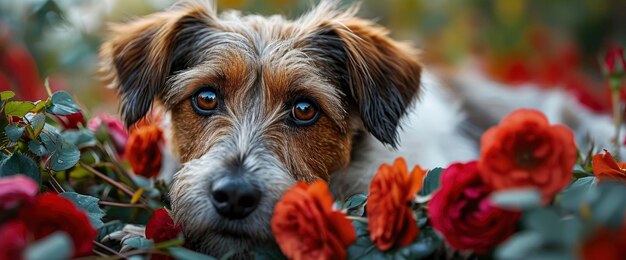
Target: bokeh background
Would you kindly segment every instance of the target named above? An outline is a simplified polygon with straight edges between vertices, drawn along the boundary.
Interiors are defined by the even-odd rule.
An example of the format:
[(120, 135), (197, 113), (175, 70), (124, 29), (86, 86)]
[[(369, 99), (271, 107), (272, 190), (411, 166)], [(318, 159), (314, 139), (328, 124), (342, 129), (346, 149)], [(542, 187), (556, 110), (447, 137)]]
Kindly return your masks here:
[[(442, 76), (453, 75), (470, 61), (477, 66), (479, 72), (510, 87), (531, 84), (541, 88), (563, 88), (572, 92), (579, 102), (599, 113), (610, 112), (609, 90), (600, 68), (601, 55), (613, 45), (626, 46), (626, 0), (492, 0), (364, 0), (359, 15), (376, 20), (391, 29), (394, 38), (412, 41), (423, 50), (423, 58), (428, 67), (441, 72)], [(21, 0), (17, 1), (0, 1), (0, 90), (15, 90), (19, 99), (36, 100), (45, 98), (44, 79), (48, 78), (53, 90), (66, 90), (75, 95), (88, 116), (103, 111), (113, 113), (118, 112), (115, 91), (104, 87), (97, 77), (98, 50), (109, 22), (121, 22), (165, 8), (175, 1), (166, 0)], [(306, 0), (218, 0), (218, 9), (239, 9), (247, 13), (280, 14), (293, 18), (309, 9), (316, 1)], [(354, 1), (343, 1), (347, 4)]]

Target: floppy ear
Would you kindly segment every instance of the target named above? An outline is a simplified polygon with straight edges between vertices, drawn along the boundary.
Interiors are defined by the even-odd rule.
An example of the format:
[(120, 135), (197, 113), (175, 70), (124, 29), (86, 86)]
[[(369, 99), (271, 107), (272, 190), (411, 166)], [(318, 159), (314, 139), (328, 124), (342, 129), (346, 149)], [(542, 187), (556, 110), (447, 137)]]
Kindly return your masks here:
[(417, 50), (413, 48), (407, 43), (395, 41), (388, 37), (388, 31), (384, 28), (371, 21), (354, 17), (359, 5), (354, 5), (344, 11), (339, 10), (337, 1), (323, 1), (310, 12), (301, 17), (297, 22), (311, 29), (305, 37), (304, 43), (308, 52), (318, 60), (324, 61), (331, 78), (341, 84), (347, 95), (351, 95), (353, 101), (358, 108), (362, 122), (367, 130), (380, 141), (393, 147), (397, 145), (397, 132), (400, 120), (407, 110), (418, 97), (420, 86), (421, 65), (418, 59)]
[(126, 24), (111, 25), (111, 37), (102, 46), (100, 52), (100, 71), (112, 87), (117, 88), (120, 96), (120, 108), (123, 120), (129, 126), (141, 119), (150, 109), (155, 99), (159, 99), (165, 91), (165, 84), (167, 77), (178, 70), (186, 68), (193, 62), (190, 54), (195, 37), (199, 37), (204, 33), (210, 33), (211, 24), (215, 17), (214, 9), (210, 3), (186, 3), (175, 6), (170, 10), (154, 14)]
[(420, 86), (421, 65), (418, 59), (418, 52), (407, 43), (395, 41), (388, 37), (388, 31), (384, 28), (375, 24), (371, 21), (352, 17), (335, 26), (335, 32), (343, 44), (346, 55), (346, 66), (349, 77), (349, 88), (358, 106), (362, 121), (367, 130), (380, 141), (390, 145), (395, 148), (397, 144), (397, 133), (400, 120), (407, 110), (418, 97)]

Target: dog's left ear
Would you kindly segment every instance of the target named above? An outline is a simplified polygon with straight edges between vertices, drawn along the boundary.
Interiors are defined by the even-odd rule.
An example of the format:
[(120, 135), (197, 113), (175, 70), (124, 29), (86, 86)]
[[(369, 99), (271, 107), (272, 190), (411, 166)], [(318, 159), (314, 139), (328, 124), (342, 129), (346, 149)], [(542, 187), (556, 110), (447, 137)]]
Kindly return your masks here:
[(368, 20), (353, 17), (349, 11), (341, 14), (337, 17), (321, 21), (316, 31), (310, 39), (310, 44), (322, 50), (322, 54), (326, 60), (335, 60), (335, 66), (342, 66), (342, 69), (334, 70), (348, 74), (346, 95), (352, 95), (353, 99), (358, 107), (362, 122), (367, 130), (380, 141), (395, 148), (397, 144), (397, 133), (401, 117), (405, 114), (414, 101), (418, 98), (420, 87), (421, 64), (418, 58), (418, 52), (407, 43), (395, 41), (388, 37), (388, 30)]

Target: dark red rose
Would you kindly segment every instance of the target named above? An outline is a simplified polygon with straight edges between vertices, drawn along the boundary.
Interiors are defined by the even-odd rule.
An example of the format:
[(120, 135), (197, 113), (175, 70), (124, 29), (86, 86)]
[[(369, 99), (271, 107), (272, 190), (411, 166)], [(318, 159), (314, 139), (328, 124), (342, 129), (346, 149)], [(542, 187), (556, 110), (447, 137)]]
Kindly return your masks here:
[(74, 257), (90, 255), (92, 250), (92, 242), (95, 238), (97, 233), (90, 223), (86, 213), (77, 208), (70, 200), (55, 194), (48, 193), (37, 196), (33, 206), (23, 208), (20, 212), (19, 217), (25, 224), (35, 240), (41, 239), (57, 231), (62, 231), (68, 234), (72, 239), (74, 246)]
[(0, 215), (9, 210), (22, 205), (30, 205), (34, 203), (36, 194), (39, 187), (33, 180), (23, 175), (17, 175), (13, 176), (7, 177), (0, 179)]
[(28, 232), (26, 225), (20, 220), (12, 220), (2, 224), (0, 227), (0, 259), (14, 259), (16, 260), (23, 259), (22, 253), (28, 244), (27, 238)]
[(457, 163), (450, 165), (443, 173), (441, 179), (441, 186), (428, 203), (428, 213), (433, 227), (442, 234), (450, 245), (459, 250), (471, 250), (478, 254), (484, 254), (506, 239), (514, 232), (520, 213), (501, 209), (490, 204), (490, 196), (492, 189), (483, 182), (478, 171), (478, 162), (474, 161), (466, 164)]
[(65, 115), (66, 116), (55, 115), (56, 118), (63, 128), (64, 129), (78, 129), (79, 124), (85, 127), (86, 123), (86, 122), (82, 113), (80, 111), (78, 112), (73, 114)]
[(602, 64), (602, 68), (605, 74), (610, 75), (619, 75), (623, 74), (626, 69), (626, 62), (624, 58), (624, 52), (622, 48), (618, 46), (613, 46), (606, 54), (604, 58), (604, 63)]
[(145, 234), (146, 234), (146, 238), (151, 239), (156, 243), (158, 243), (174, 239), (176, 239), (182, 231), (181, 225), (175, 225), (173, 220), (170, 216), (168, 211), (164, 208), (160, 208), (154, 212), (147, 224)]

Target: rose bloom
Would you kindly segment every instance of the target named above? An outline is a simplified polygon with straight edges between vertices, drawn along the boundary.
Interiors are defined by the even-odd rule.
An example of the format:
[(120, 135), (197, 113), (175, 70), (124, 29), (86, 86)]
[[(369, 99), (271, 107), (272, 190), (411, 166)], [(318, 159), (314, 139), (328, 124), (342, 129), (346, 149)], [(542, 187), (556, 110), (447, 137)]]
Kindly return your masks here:
[(333, 199), (326, 183), (321, 180), (310, 185), (300, 182), (284, 194), (280, 201), (276, 204), (271, 222), (271, 226), (276, 240), (282, 252), (290, 259), (346, 259), (346, 248), (356, 240), (356, 234), (351, 222), (343, 212), (332, 210)]
[(622, 181), (626, 181), (626, 163), (622, 162), (618, 163), (608, 151), (604, 149), (604, 154), (598, 154), (593, 156), (592, 160), (592, 164), (593, 172), (599, 181), (606, 180)]
[(605, 74), (610, 76), (613, 75), (619, 75), (623, 73), (626, 69), (626, 61), (624, 57), (624, 52), (622, 48), (617, 46), (614, 46), (607, 52), (604, 58), (604, 61), (602, 65), (602, 69)]
[(481, 138), (481, 158), (478, 166), (482, 177), (484, 181), (498, 190), (511, 188), (532, 187), (540, 189), (545, 203), (549, 202), (554, 194), (566, 187), (572, 179), (572, 171), (577, 158), (577, 150), (572, 131), (564, 126), (558, 125), (550, 125), (546, 117), (539, 111), (527, 109), (521, 109), (513, 112), (504, 118), (499, 125), (489, 129)]
[(21, 205), (30, 205), (34, 203), (36, 194), (39, 187), (32, 179), (23, 175), (15, 175), (0, 179), (0, 215), (4, 214), (5, 212)]
[(92, 250), (92, 242), (95, 238), (97, 234), (96, 230), (92, 227), (85, 212), (79, 209), (69, 200), (56, 194), (47, 193), (37, 196), (35, 202), (32, 206), (21, 209), (19, 215), (19, 219), (25, 223), (30, 233), (35, 240), (41, 239), (57, 231), (62, 231), (68, 234), (72, 239), (74, 246), (74, 257), (90, 255)]
[(64, 129), (78, 129), (79, 124), (84, 126), (86, 123), (83, 115), (80, 111), (75, 113), (67, 115), (55, 115), (55, 117)]
[(28, 243), (27, 238), (28, 233), (26, 225), (22, 221), (18, 220), (11, 220), (6, 222), (5, 222), (0, 225), (0, 259), (23, 259), (23, 250), (27, 247)]
[(406, 161), (402, 158), (397, 158), (393, 165), (384, 164), (380, 166), (378, 171), (371, 182), (366, 210), (371, 241), (381, 250), (385, 251), (395, 246), (400, 247), (408, 245), (415, 239), (419, 232), (410, 204), (422, 186), (423, 180), (426, 172), (417, 165), (409, 175)]
[(617, 229), (601, 228), (595, 231), (583, 244), (580, 249), (580, 253), (583, 259), (587, 260), (591, 259), (614, 260), (621, 260), (626, 259), (626, 226)]
[(464, 164), (460, 163), (451, 164), (441, 175), (441, 186), (428, 203), (428, 212), (430, 221), (433, 227), (442, 234), (450, 245), (459, 250), (471, 250), (478, 254), (486, 253), (498, 244), (508, 238), (515, 230), (516, 225), (521, 213), (498, 208), (490, 204), (490, 196), (492, 189), (481, 180), (476, 161)]
[(146, 229), (145, 232), (146, 238), (151, 239), (156, 243), (158, 243), (174, 239), (176, 239), (182, 231), (181, 225), (175, 225), (167, 210), (164, 208), (160, 208), (155, 211), (150, 219), (146, 225)]
[(99, 128), (103, 125), (106, 127), (107, 132), (111, 138), (113, 144), (119, 156), (123, 159), (124, 155), (125, 147), (129, 137), (128, 130), (127, 132), (123, 124), (118, 118), (105, 113), (102, 113), (97, 116), (91, 119), (88, 123), (88, 128), (94, 132), (97, 132)]
[(125, 155), (131, 166), (135, 174), (149, 178), (158, 176), (162, 163), (162, 158), (161, 145), (164, 139), (162, 130), (157, 124), (140, 124), (132, 131), (131, 131), (125, 151)]

